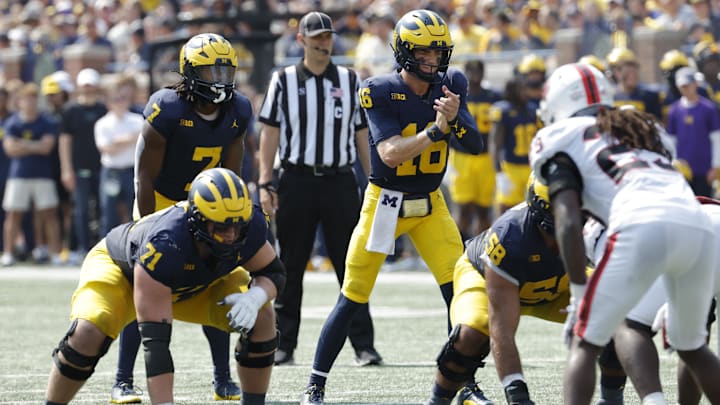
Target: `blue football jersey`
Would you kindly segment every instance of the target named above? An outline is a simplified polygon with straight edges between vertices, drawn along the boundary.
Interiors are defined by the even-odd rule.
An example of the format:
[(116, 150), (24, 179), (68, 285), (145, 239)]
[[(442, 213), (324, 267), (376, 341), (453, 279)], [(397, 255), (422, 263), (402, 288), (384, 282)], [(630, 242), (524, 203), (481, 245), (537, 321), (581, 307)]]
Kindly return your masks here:
[(505, 212), (490, 228), (466, 243), (467, 256), (475, 268), (484, 276), (488, 267), (519, 287), (521, 305), (537, 305), (552, 301), (569, 288), (569, 281), (558, 253), (547, 246), (535, 222), (530, 219), (529, 209), (524, 202)]
[(398, 72), (371, 77), (362, 83), (359, 92), (362, 106), (368, 116), (371, 162), (371, 169), (369, 181), (381, 187), (408, 193), (427, 193), (435, 190), (439, 187), (447, 167), (448, 151), (448, 143), (445, 139), (429, 146), (419, 155), (402, 163), (395, 168), (388, 167), (381, 159), (376, 148), (379, 143), (396, 135), (413, 136), (435, 123), (436, 112), (433, 108), (434, 100), (444, 96), (441, 86), (445, 85), (454, 93), (460, 95), (461, 101), (459, 113), (463, 115), (464, 122), (475, 122), (467, 108), (467, 80), (463, 73), (456, 69), (450, 67), (439, 83), (431, 84), (429, 91), (422, 97), (417, 95), (407, 86)]
[(254, 205), (246, 240), (235, 259), (219, 261), (213, 257), (201, 259), (194, 243), (194, 237), (189, 229), (188, 220), (189, 215), (187, 202), (182, 202), (142, 218), (138, 221), (121, 225), (110, 231), (106, 237), (107, 248), (110, 256), (132, 283), (134, 263), (139, 262), (154, 279), (171, 288), (174, 302), (178, 302), (191, 297), (204, 290), (214, 281), (224, 276), (253, 257), (267, 240), (267, 223), (261, 207)]
[(533, 102), (528, 101), (524, 109), (520, 110), (516, 108), (505, 99), (494, 104), (491, 113), (491, 120), (504, 128), (504, 142), (503, 146), (504, 156), (504, 160), (510, 163), (528, 165), (528, 156), (531, 142), (540, 127), (536, 112), (537, 108)]
[(249, 100), (238, 92), (235, 92), (233, 98), (220, 106), (220, 115), (216, 120), (207, 121), (195, 112), (192, 103), (180, 97), (176, 91), (171, 89), (160, 89), (150, 97), (143, 114), (147, 122), (166, 139), (166, 149), (162, 167), (154, 185), (155, 190), (171, 200), (178, 201), (186, 198), (192, 181), (200, 171), (221, 166), (226, 154), (226, 149), (235, 139), (244, 135), (252, 115), (252, 108)]
[[(468, 94), (467, 101), (468, 110), (474, 118), (478, 128), (478, 130), (482, 139), (482, 148), (481, 153), (487, 153), (488, 137), (492, 128), (491, 113), (491, 109), (493, 104), (501, 100), (501, 95), (491, 89), (483, 89), (482, 91), (476, 94)], [(452, 141), (450, 147), (455, 147), (456, 143)]]
[(662, 109), (660, 97), (660, 93), (658, 91), (643, 84), (639, 84), (633, 91), (629, 93), (618, 90), (614, 96), (614, 106), (630, 105), (634, 106), (637, 110), (649, 113), (655, 116), (658, 120), (662, 120)]

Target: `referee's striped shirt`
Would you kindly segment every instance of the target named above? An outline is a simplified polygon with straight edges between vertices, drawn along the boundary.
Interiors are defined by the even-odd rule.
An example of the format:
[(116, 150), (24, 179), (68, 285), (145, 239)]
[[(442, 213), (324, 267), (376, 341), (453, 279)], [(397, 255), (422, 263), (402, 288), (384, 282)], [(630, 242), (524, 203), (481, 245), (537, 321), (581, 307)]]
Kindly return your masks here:
[(330, 63), (322, 76), (316, 76), (301, 63), (283, 68), (273, 73), (258, 119), (262, 123), (279, 128), (280, 137), (279, 148), (279, 156), (282, 163), (299, 166), (340, 167), (351, 165), (356, 159), (355, 131), (366, 128), (367, 122), (364, 114), (359, 106), (357, 93), (359, 85), (356, 73), (350, 69)]

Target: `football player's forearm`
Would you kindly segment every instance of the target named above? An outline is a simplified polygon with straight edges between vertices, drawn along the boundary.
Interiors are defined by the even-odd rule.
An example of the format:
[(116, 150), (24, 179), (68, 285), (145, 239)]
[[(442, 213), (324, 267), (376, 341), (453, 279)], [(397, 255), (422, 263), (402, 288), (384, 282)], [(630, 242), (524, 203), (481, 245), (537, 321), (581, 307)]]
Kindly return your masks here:
[(483, 148), (483, 141), (470, 113), (465, 110), (460, 110), (456, 121), (451, 127), (451, 133), (455, 136), (462, 147), (469, 153), (476, 154), (481, 152)]
[(275, 158), (279, 145), (279, 128), (265, 126), (261, 133), (259, 144), (259, 167), (258, 180), (259, 184), (266, 183), (272, 181), (273, 175), (273, 169)]
[(496, 367), (496, 369), (499, 379), (501, 380), (508, 375), (518, 373), (523, 373), (518, 350), (513, 336), (505, 336), (503, 337), (493, 337), (492, 343), (493, 351), (493, 356)]

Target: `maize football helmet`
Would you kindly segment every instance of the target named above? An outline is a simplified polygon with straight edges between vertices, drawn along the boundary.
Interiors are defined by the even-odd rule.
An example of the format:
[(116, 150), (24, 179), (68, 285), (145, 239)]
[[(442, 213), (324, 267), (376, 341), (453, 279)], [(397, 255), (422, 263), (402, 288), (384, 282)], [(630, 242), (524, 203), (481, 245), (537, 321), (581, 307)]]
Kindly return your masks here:
[(685, 54), (675, 48), (666, 52), (663, 56), (659, 63), (660, 69), (666, 74), (670, 72), (673, 72), (682, 67), (689, 67), (689, 60)]
[(204, 33), (193, 36), (181, 49), (179, 57), (179, 72), (183, 77), (183, 81), (189, 92), (205, 101), (218, 104), (232, 100), (235, 83), (235, 74), (237, 66), (237, 58), (235, 49), (224, 37), (211, 33)]
[[(453, 47), (448, 25), (438, 14), (433, 11), (420, 9), (408, 12), (397, 22), (393, 34), (393, 41), (392, 45), (395, 58), (401, 68), (412, 73), (422, 80), (428, 82), (435, 82), (438, 77), (438, 73), (447, 71)], [(414, 51), (421, 48), (442, 50), (442, 56), (437, 68), (437, 72), (431, 73), (424, 72), (421, 68), (422, 63), (415, 58)]]
[(692, 53), (698, 69), (703, 72), (708, 61), (713, 61), (720, 62), (720, 46), (714, 42), (708, 41), (699, 41), (694, 47)]
[(544, 95), (537, 113), (545, 125), (550, 125), (563, 119), (578, 115), (591, 113), (601, 106), (612, 108), (613, 100), (611, 85), (603, 74), (594, 67), (583, 64), (566, 64), (556, 69), (545, 83)]
[(586, 55), (581, 57), (578, 61), (578, 63), (592, 66), (599, 70), (600, 72), (604, 72), (605, 70), (605, 66), (602, 60), (596, 56), (594, 55)]
[(612, 49), (606, 57), (607, 64), (611, 67), (616, 67), (626, 63), (634, 64), (638, 65), (637, 59), (633, 51), (626, 48), (618, 47)]
[(554, 218), (551, 209), (548, 191), (548, 187), (539, 182), (532, 172), (527, 182), (526, 193), (526, 202), (529, 208), (529, 214), (531, 219), (542, 229), (552, 235), (554, 235)]
[[(214, 168), (202, 172), (193, 180), (188, 196), (189, 225), (191, 231), (197, 240), (207, 243), (211, 248), (213, 255), (222, 259), (231, 259), (236, 255), (240, 247), (245, 241), (250, 221), (253, 211), (252, 202), (245, 183), (233, 171), (223, 168)], [(216, 234), (233, 226), (237, 231), (238, 238), (231, 243), (224, 243), (222, 238)], [(209, 223), (213, 225), (211, 231)]]
[(535, 54), (529, 54), (524, 56), (520, 62), (517, 66), (517, 72), (524, 75), (534, 71), (545, 73), (547, 69), (545, 61), (539, 56)]

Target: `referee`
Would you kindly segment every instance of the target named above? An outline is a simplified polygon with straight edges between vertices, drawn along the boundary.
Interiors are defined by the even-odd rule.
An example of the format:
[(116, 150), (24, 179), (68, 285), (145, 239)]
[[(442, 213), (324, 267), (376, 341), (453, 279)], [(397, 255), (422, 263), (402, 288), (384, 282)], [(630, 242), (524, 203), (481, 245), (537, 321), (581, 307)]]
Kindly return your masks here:
[[(280, 341), (274, 364), (292, 364), (299, 331), (304, 272), (311, 253), (318, 224), (322, 225), (329, 256), (341, 285), (344, 275), (346, 254), (352, 232), (359, 217), (360, 197), (352, 166), (358, 158), (367, 176), (369, 169), (369, 152), (367, 122), (359, 107), (357, 95), (359, 83), (355, 72), (347, 68), (334, 65), (331, 60), (334, 30), (329, 16), (319, 12), (310, 12), (301, 19), (296, 40), (304, 50), (304, 59), (296, 65), (284, 68), (273, 73), (258, 119), (264, 124), (260, 139), (259, 186), (262, 206), (266, 213), (276, 216), (276, 227), (281, 259), (287, 269), (287, 284), (275, 301)], [(352, 322), (349, 337), (356, 354), (356, 365), (380, 364), (383, 360), (374, 348), (373, 324), (366, 304)], [(282, 169), (276, 189), (272, 181), (274, 160), (278, 151)]]

